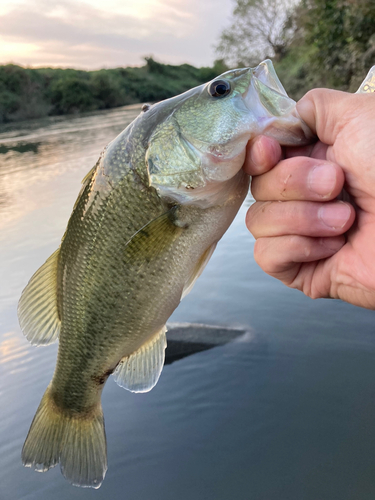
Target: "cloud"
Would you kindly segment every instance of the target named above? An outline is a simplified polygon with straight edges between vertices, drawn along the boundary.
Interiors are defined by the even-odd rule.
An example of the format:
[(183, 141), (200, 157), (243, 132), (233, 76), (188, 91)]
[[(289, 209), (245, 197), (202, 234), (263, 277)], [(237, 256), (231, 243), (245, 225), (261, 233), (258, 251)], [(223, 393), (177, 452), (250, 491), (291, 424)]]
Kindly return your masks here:
[[(60, 65), (93, 68), (118, 65), (140, 64), (142, 56), (152, 54), (160, 60), (177, 63), (188, 62), (200, 65), (211, 64), (214, 57), (212, 45), (217, 39), (230, 10), (230, 0), (222, 1), (220, 9), (217, 8), (217, 0), (190, 0), (187, 11), (186, 3), (179, 0), (161, 0), (151, 3), (146, 15), (136, 16), (136, 12), (127, 14), (119, 7), (116, 11), (114, 0), (108, 0), (108, 10), (102, 10), (84, 1), (61, 0), (56, 3), (44, 0), (37, 0), (24, 4), (17, 4), (0, 15), (0, 32), (2, 40), (14, 44), (30, 44), (31, 49), (22, 55), (17, 55), (17, 63), (34, 65)], [(3, 51), (0, 61), (4, 63), (4, 57), (9, 57), (9, 53)]]

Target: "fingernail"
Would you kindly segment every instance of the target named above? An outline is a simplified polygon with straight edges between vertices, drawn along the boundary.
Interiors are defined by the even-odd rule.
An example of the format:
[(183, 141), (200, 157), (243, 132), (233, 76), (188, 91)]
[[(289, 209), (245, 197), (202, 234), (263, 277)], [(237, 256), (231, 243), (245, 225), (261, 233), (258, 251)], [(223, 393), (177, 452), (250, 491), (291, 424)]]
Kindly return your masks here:
[(310, 172), (308, 176), (308, 186), (310, 190), (323, 197), (328, 197), (332, 192), (336, 185), (336, 169), (330, 164), (326, 163), (326, 164), (316, 166)]
[(318, 212), (318, 216), (323, 223), (332, 229), (339, 229), (343, 227), (346, 223), (350, 217), (351, 211), (350, 207), (346, 204), (342, 202), (336, 202), (338, 203), (328, 205), (324, 205), (320, 208)]
[(332, 238), (329, 237), (325, 238), (320, 238), (320, 244), (332, 251), (336, 252), (343, 247), (345, 243), (345, 239), (342, 235), (338, 237)]
[(298, 113), (304, 121), (307, 121), (307, 123), (315, 122), (315, 119), (313, 119), (315, 114), (315, 107), (313, 103), (313, 100), (311, 96), (306, 96), (301, 99), (301, 100), (297, 102), (296, 107)]

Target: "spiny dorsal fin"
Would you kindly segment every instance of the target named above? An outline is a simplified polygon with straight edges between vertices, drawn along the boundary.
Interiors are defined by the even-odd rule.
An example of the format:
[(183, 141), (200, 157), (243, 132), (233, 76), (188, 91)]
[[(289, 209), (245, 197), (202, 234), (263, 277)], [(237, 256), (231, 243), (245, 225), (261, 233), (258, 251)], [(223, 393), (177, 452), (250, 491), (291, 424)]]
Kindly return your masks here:
[(191, 291), (196, 281), (202, 273), (207, 264), (211, 257), (216, 247), (217, 243), (216, 242), (211, 246), (203, 253), (195, 267), (191, 275), (187, 281), (185, 285), (182, 293), (181, 300)]
[(129, 356), (122, 359), (115, 370), (113, 375), (115, 380), (118, 385), (132, 392), (140, 393), (150, 391), (156, 384), (160, 376), (164, 364), (166, 343), (166, 328), (165, 326), (159, 331), (136, 351)]
[(57, 299), (57, 269), (59, 254), (59, 250), (56, 250), (47, 260), (32, 277), (26, 287), (23, 291), (18, 306), (18, 315), (21, 328), (26, 338), (34, 345), (47, 345), (57, 340), (60, 329), (60, 320), (58, 312)]
[(81, 184), (85, 187), (88, 182), (90, 181), (96, 170), (98, 163), (98, 161), (90, 170), (85, 176), (82, 180)]
[(108, 148), (109, 144), (107, 144), (100, 154), (98, 159), (96, 163), (89, 171), (82, 180), (83, 189), (84, 188), (85, 188), (88, 183), (89, 185), (89, 183), (93, 177), (96, 171), (98, 166), (100, 165), (103, 158)]

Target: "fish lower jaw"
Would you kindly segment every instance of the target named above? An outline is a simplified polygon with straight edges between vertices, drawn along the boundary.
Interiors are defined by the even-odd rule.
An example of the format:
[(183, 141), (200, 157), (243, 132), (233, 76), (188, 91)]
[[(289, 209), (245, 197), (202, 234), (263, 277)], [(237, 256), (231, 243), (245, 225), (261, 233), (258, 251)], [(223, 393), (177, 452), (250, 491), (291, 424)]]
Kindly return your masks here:
[(294, 112), (284, 116), (271, 118), (264, 121), (261, 133), (278, 141), (281, 146), (302, 146), (310, 144), (316, 140), (315, 137), (309, 128), (300, 118), (296, 110), (292, 111)]
[(231, 158), (226, 157), (222, 158), (212, 154), (205, 154), (202, 159), (202, 168), (203, 174), (208, 184), (211, 182), (224, 182), (233, 178), (239, 171), (241, 169), (245, 159), (246, 151), (245, 147), (249, 138), (242, 141), (240, 153), (235, 154)]
[(238, 192), (242, 190), (242, 185), (247, 182), (245, 178), (249, 177), (241, 170), (231, 178), (225, 181), (220, 182), (207, 180), (205, 186), (201, 187), (193, 188), (189, 186), (182, 186), (178, 188), (159, 187), (158, 190), (160, 197), (177, 203), (183, 205), (196, 206), (200, 208), (205, 209), (215, 206), (223, 205), (234, 197), (237, 197)]

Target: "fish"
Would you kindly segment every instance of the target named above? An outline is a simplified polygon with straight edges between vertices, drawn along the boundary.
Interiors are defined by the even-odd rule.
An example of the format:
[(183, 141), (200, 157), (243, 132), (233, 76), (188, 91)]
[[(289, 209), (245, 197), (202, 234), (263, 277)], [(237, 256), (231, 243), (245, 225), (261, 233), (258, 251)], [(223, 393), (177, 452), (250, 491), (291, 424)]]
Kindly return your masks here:
[(107, 469), (107, 454), (101, 394), (108, 377), (112, 375), (119, 386), (134, 392), (147, 392), (158, 382), (164, 363), (166, 343), (166, 322), (183, 297), (189, 293), (212, 255), (217, 244), (233, 220), (249, 190), (249, 178), (242, 169), (247, 142), (257, 135), (264, 134), (277, 139), (281, 145), (304, 145), (314, 140), (312, 133), (299, 117), (293, 100), (288, 97), (270, 61), (266, 60), (256, 67), (231, 70), (206, 83), (177, 96), (152, 105), (144, 105), (138, 117), (104, 149), (97, 163), (84, 179), (60, 246), (32, 277), (22, 293), (18, 308), (20, 326), (27, 339), (35, 346), (47, 345), (60, 340), (55, 371), (38, 407), (22, 450), (23, 465), (44, 472), (59, 464), (64, 477), (75, 486), (99, 488)]

